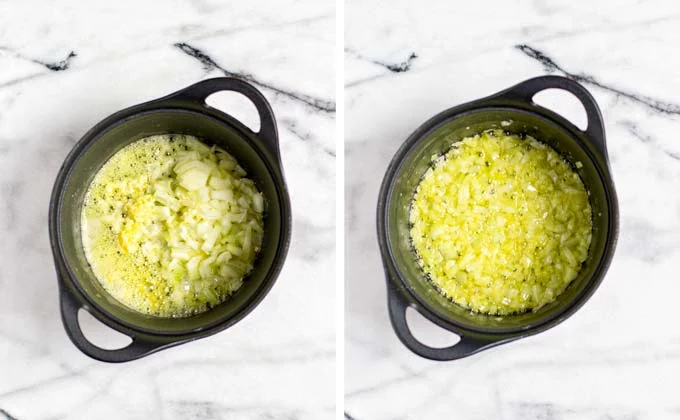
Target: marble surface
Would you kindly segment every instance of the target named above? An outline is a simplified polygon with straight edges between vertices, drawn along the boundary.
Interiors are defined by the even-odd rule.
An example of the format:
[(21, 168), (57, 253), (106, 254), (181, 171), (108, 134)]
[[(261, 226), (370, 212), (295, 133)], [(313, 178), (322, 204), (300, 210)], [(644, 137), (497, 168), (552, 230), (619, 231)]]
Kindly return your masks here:
[[(335, 286), (335, 87), (334, 83), (335, 5), (332, 1), (239, 2), (204, 0), (142, 2), (125, 0), (112, 2), (50, 1), (0, 2), (0, 278), (0, 419), (330, 419), (335, 413), (335, 343), (333, 302)], [(249, 316), (228, 331), (120, 366), (89, 360), (70, 343), (62, 327), (58, 307), (56, 278), (48, 241), (47, 218), (49, 196), (57, 171), (70, 148), (92, 125), (119, 109), (170, 93), (197, 81), (226, 74), (244, 78), (256, 84), (271, 103), (278, 119), (283, 162), (291, 196), (293, 212), (293, 238), (285, 267), (270, 294)], [(252, 116), (244, 101), (218, 96), (213, 103), (237, 115)], [(83, 322), (99, 345), (115, 345), (121, 339), (107, 335), (85, 318)]]
[[(676, 1), (615, 1), (585, 2), (540, 0), (453, 2), (415, 2), (396, 0), (387, 8), (377, 0), (349, 0), (346, 6), (345, 44), (346, 238), (345, 419), (441, 419), (482, 420), (680, 419), (680, 400), (676, 392), (680, 383), (680, 332), (677, 327), (678, 265), (680, 258), (680, 108), (680, 31), (680, 7)], [(620, 200), (621, 230), (615, 258), (601, 287), (588, 303), (566, 322), (544, 333), (455, 362), (437, 363), (416, 357), (398, 342), (387, 317), (385, 287), (375, 232), (375, 208), (381, 177), (395, 151), (407, 136), (429, 117), (451, 106), (491, 94), (523, 80), (543, 74), (565, 75), (582, 82), (594, 95), (604, 115), (613, 174)], [(536, 100), (583, 124), (584, 112), (571, 96), (547, 93)], [(417, 336), (427, 343), (445, 345), (453, 338), (414, 315), (412, 320)]]

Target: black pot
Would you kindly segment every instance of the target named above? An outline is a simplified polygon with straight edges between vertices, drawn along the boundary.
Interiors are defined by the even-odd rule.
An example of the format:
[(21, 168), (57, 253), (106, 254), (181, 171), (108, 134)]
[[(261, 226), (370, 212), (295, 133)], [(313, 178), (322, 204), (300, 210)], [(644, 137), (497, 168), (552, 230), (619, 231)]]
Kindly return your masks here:
[[(125, 109), (110, 116), (95, 126), (75, 145), (59, 171), (52, 194), (49, 215), (50, 240), (59, 281), (62, 320), (68, 336), (79, 349), (90, 357), (107, 362), (122, 362), (136, 359), (166, 348), (214, 334), (231, 326), (248, 314), (268, 293), (281, 269), (289, 246), (291, 230), (291, 209), (280, 158), (277, 129), (272, 109), (262, 94), (252, 85), (234, 78), (216, 78), (200, 82), (162, 98)], [(107, 293), (94, 276), (84, 254), (80, 230), (80, 214), (84, 195), (95, 174), (108, 159), (127, 144), (148, 136), (167, 133), (188, 134), (201, 138), (208, 143), (220, 146), (235, 157), (264, 195), (267, 203), (264, 220), (264, 237), (261, 251), (252, 272), (238, 291), (224, 302), (203, 313), (185, 318), (165, 318), (142, 314), (126, 307)], [(258, 133), (253, 132), (238, 120), (205, 104), (205, 98), (217, 91), (236, 91), (250, 99), (259, 113), (261, 127)], [(132, 342), (122, 349), (108, 350), (95, 346), (86, 339), (79, 326), (77, 315), (80, 309), (86, 310), (106, 325), (132, 338)]]
[[(495, 346), (544, 331), (564, 321), (584, 304), (600, 284), (613, 256), (618, 232), (618, 204), (608, 162), (603, 121), (595, 100), (583, 86), (569, 79), (556, 76), (546, 76), (528, 80), (492, 96), (451, 108), (433, 117), (414, 132), (400, 148), (388, 167), (379, 196), (377, 212), (378, 238), (387, 280), (389, 313), (394, 330), (403, 344), (420, 356), (435, 360), (452, 360), (461, 358)], [(500, 128), (515, 133), (529, 134), (551, 146), (572, 163), (579, 161), (584, 165), (577, 170), (589, 193), (593, 214), (593, 235), (588, 257), (577, 277), (555, 301), (533, 312), (500, 317), (475, 313), (454, 303), (436, 290), (418, 264), (411, 245), (408, 225), (410, 202), (418, 184), (431, 164), (431, 157), (448, 151), (454, 142), (492, 128)], [(532, 99), (538, 92), (552, 88), (563, 89), (575, 95), (585, 108), (588, 119), (587, 129), (583, 132), (561, 116), (534, 103)], [(418, 341), (410, 332), (405, 315), (410, 306), (434, 323), (460, 336), (460, 341), (451, 347), (433, 348)], [(513, 121), (509, 126), (501, 125), (502, 121)]]

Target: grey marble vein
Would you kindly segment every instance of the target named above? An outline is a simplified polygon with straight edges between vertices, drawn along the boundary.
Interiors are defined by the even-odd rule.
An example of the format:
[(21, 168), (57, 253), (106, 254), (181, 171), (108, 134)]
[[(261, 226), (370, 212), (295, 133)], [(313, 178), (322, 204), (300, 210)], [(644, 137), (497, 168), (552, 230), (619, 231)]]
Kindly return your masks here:
[(670, 115), (680, 115), (680, 105), (675, 103), (660, 100), (652, 97), (631, 92), (618, 87), (607, 84), (598, 80), (593, 76), (586, 73), (576, 73), (566, 70), (553, 59), (541, 51), (526, 44), (519, 44), (514, 47), (529, 57), (541, 63), (546, 71), (551, 72), (558, 72), (574, 80), (587, 85), (592, 85), (604, 90), (626, 98), (634, 102), (660, 113)]
[(5, 420), (19, 420), (18, 418), (13, 416), (5, 410), (1, 408), (0, 409), (0, 415), (4, 416)]
[(397, 63), (389, 63), (367, 57), (353, 49), (349, 48), (345, 48), (345, 53), (350, 55), (357, 59), (369, 62), (375, 64), (384, 68), (393, 73), (400, 73), (409, 71), (414, 60), (418, 58), (418, 55), (413, 51), (404, 61)]
[(218, 69), (227, 76), (240, 78), (256, 85), (260, 87), (268, 89), (276, 93), (302, 103), (316, 110), (331, 113), (335, 113), (335, 102), (313, 97), (312, 96), (280, 88), (268, 82), (260, 81), (250, 74), (235, 72), (226, 69), (217, 63), (212, 57), (202, 50), (194, 46), (184, 42), (180, 42), (173, 45), (184, 53), (197, 60), (202, 63), (205, 70)]
[(25, 82), (37, 79), (44, 76), (50, 73), (40, 72), (42, 73), (38, 73), (20, 77), (4, 82), (0, 83), (0, 88), (9, 87)]
[(289, 118), (284, 118), (280, 120), (280, 124), (293, 134), (297, 138), (304, 142), (308, 142), (313, 144), (324, 153), (334, 158), (336, 157), (336, 153), (334, 149), (331, 149), (326, 146), (321, 144), (312, 132), (306, 130), (302, 127), (299, 124), (296, 120)]
[(639, 140), (646, 144), (650, 144), (667, 156), (676, 161), (680, 161), (680, 153), (668, 150), (664, 147), (653, 137), (647, 134), (642, 134), (637, 124), (631, 120), (625, 119), (618, 122), (618, 124), (625, 128), (629, 133)]
[(67, 70), (70, 66), (71, 59), (78, 56), (73, 50), (69, 52), (64, 59), (52, 62), (34, 58), (28, 57), (15, 51), (15, 50), (5, 47), (0, 46), (0, 51), (20, 59), (29, 61), (43, 66), (49, 70), (54, 71), (60, 71)]

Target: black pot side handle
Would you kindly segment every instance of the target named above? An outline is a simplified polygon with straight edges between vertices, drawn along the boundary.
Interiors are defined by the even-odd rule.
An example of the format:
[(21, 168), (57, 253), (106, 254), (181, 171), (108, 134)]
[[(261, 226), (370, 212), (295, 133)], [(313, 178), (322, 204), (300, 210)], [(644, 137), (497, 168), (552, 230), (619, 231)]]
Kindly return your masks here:
[(132, 341), (128, 346), (118, 349), (110, 350), (101, 348), (91, 343), (84, 335), (80, 327), (78, 319), (78, 311), (84, 307), (70, 291), (66, 290), (62, 285), (60, 292), (60, 301), (62, 320), (67, 334), (75, 346), (85, 354), (94, 359), (105, 362), (114, 363), (120, 363), (135, 360), (175, 344), (180, 343), (161, 339), (155, 340), (144, 339), (140, 337), (131, 337)]
[(161, 99), (179, 99), (196, 101), (203, 106), (207, 106), (205, 99), (214, 93), (222, 91), (231, 91), (239, 93), (247, 97), (255, 106), (260, 118), (260, 128), (258, 132), (253, 134), (262, 140), (267, 149), (280, 162), (280, 156), (277, 127), (273, 111), (268, 101), (256, 87), (249, 83), (240, 79), (229, 77), (222, 77), (203, 80)]
[(607, 158), (607, 152), (605, 136), (605, 129), (601, 112), (595, 100), (588, 90), (581, 84), (571, 79), (560, 76), (549, 75), (529, 79), (493, 96), (514, 99), (519, 99), (530, 103), (535, 106), (540, 106), (533, 102), (533, 97), (538, 93), (544, 90), (551, 89), (561, 89), (572, 93), (582, 104), (585, 109), (587, 117), (587, 127), (584, 132), (586, 136), (594, 141), (594, 146)]
[(406, 311), (411, 305), (391, 284), (388, 279), (388, 304), (391, 323), (399, 340), (411, 351), (420, 356), (431, 360), (440, 361), (448, 361), (460, 359), (474, 354), (486, 349), (502, 343), (499, 341), (480, 340), (469, 336), (460, 336), (460, 341), (451, 346), (442, 348), (436, 348), (425, 345), (415, 338), (411, 332), (406, 319)]

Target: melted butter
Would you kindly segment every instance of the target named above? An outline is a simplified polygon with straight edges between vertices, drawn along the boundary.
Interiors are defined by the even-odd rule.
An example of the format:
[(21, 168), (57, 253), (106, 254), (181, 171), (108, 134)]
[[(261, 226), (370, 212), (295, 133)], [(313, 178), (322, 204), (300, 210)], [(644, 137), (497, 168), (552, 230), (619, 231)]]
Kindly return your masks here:
[[(139, 312), (166, 317), (186, 316), (204, 311), (221, 302), (242, 285), (244, 276), (249, 273), (262, 241), (262, 222), (261, 195), (233, 158), (221, 149), (209, 148), (194, 137), (181, 135), (157, 135), (134, 142), (117, 152), (96, 174), (85, 195), (81, 216), (82, 236), (85, 254), (94, 274), (106, 291), (123, 304)], [(209, 185), (191, 192), (181, 187), (175, 171), (187, 155), (213, 163)], [(217, 235), (209, 245), (202, 241), (198, 224)], [(167, 199), (175, 200), (173, 206), (164, 205), (158, 195), (160, 186), (168, 194), (180, 194)], [(206, 220), (200, 217), (209, 206), (218, 209), (217, 218)], [(231, 200), (223, 201), (211, 199), (209, 195), (218, 193), (233, 195)], [(260, 199), (259, 205), (253, 204), (253, 196)], [(179, 256), (179, 251), (190, 256)]]
[(161, 275), (158, 262), (140, 252), (128, 252), (121, 240), (120, 231), (125, 228), (129, 213), (140, 208), (140, 203), (149, 202), (151, 176), (170, 176), (175, 153), (179, 150), (187, 148), (180, 142), (171, 140), (169, 135), (151, 137), (132, 143), (118, 152), (102, 167), (93, 180), (86, 194), (83, 205), (81, 222), (83, 243), (86, 256), (96, 277), (108, 292), (121, 302), (141, 312), (157, 312), (165, 296), (167, 286)]

